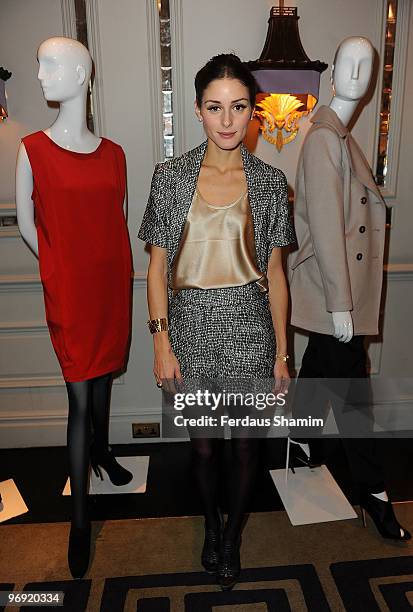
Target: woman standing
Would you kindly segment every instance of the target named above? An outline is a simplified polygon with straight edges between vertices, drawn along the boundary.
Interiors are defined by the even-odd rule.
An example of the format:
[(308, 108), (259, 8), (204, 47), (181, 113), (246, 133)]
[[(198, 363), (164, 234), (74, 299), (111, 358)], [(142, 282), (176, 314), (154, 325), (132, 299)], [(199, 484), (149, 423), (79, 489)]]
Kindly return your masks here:
[[(234, 53), (214, 56), (197, 74), (195, 80), (196, 96), (195, 113), (204, 127), (207, 138), (201, 145), (178, 158), (157, 165), (153, 176), (150, 195), (138, 236), (152, 245), (147, 280), (149, 326), (154, 342), (154, 373), (158, 386), (188, 379), (256, 379), (274, 377), (284, 385), (288, 382), (286, 326), (288, 296), (281, 258), (281, 249), (296, 239), (289, 217), (286, 180), (282, 172), (250, 154), (242, 143), (253, 113), (256, 89), (253, 76)], [(192, 438), (193, 466), (205, 513), (205, 539), (201, 561), (207, 571), (216, 573), (222, 589), (233, 588), (240, 571), (240, 536), (243, 519), (253, 486), (258, 458), (258, 440), (250, 437), (232, 439), (233, 477), (228, 518), (224, 528), (217, 502), (217, 479), (219, 471), (219, 440), (210, 438)]]

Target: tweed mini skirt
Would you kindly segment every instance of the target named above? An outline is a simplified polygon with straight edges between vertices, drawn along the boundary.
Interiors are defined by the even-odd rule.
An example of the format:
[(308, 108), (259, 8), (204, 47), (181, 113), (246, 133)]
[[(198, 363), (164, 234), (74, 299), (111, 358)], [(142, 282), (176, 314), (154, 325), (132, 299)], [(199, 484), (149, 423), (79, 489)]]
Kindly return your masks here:
[(212, 379), (219, 378), (228, 379), (232, 378), (255, 379), (272, 377), (276, 350), (275, 337), (270, 308), (268, 294), (261, 292), (257, 283), (253, 282), (243, 286), (212, 289), (182, 289), (171, 299), (169, 305), (169, 333), (172, 349), (178, 360), (183, 378)]

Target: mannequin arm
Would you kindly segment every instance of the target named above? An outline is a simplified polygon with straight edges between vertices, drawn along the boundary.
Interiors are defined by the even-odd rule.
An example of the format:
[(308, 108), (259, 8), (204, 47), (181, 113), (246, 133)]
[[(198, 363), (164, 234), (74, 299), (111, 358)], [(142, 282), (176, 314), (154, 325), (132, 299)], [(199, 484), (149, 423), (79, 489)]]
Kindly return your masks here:
[(353, 336), (353, 323), (351, 313), (348, 311), (344, 312), (333, 312), (332, 314), (334, 329), (334, 337), (338, 339), (342, 342), (349, 342)]
[(123, 209), (126, 222), (127, 224), (128, 218), (128, 197), (127, 192), (126, 190), (125, 194), (123, 206)]
[(34, 221), (34, 207), (32, 199), (33, 181), (33, 177), (30, 164), (24, 144), (22, 143), (19, 148), (16, 169), (16, 202), (17, 218), (20, 232), (23, 238), (33, 252), (38, 258), (38, 246), (37, 233)]

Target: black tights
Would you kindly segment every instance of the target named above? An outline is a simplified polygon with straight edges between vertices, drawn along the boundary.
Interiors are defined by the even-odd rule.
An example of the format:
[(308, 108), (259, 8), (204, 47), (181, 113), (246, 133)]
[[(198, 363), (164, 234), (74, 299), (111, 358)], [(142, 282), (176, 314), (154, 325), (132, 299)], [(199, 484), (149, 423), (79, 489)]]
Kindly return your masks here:
[(107, 448), (108, 444), (108, 426), (111, 384), (113, 375), (108, 374), (97, 378), (78, 382), (66, 382), (69, 402), (69, 411), (67, 433), (68, 458), (72, 506), (72, 523), (77, 527), (85, 527), (88, 521), (87, 498), (90, 452), (91, 436), (93, 426), (93, 440), (97, 446)]
[[(254, 438), (231, 438), (232, 463), (231, 468), (231, 482), (229, 492), (229, 504), (228, 519), (225, 527), (224, 538), (230, 540), (236, 540), (240, 534), (247, 506), (253, 490), (258, 462), (259, 440)], [(223, 439), (193, 438), (191, 442), (192, 446), (192, 467), (200, 494), (206, 521), (207, 528), (216, 528), (218, 524), (218, 477), (221, 466), (220, 456), (222, 453)]]

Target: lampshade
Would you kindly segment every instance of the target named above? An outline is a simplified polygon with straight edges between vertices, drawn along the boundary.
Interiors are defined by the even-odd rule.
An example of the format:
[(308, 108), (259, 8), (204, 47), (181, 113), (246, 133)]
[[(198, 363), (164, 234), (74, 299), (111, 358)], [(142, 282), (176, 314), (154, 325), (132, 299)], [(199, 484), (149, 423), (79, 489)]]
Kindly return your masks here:
[(299, 18), (296, 7), (271, 7), (266, 40), (260, 58), (246, 63), (254, 75), (261, 91), (276, 93), (309, 93), (318, 99), (320, 74), (327, 68), (327, 64), (318, 60), (311, 61), (305, 52), (300, 39), (298, 24)]

